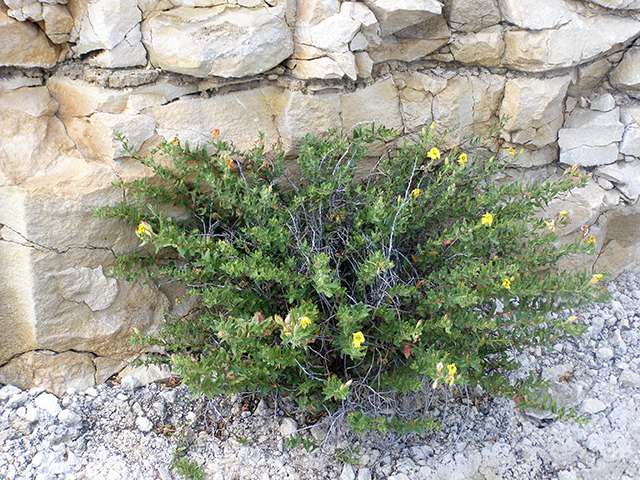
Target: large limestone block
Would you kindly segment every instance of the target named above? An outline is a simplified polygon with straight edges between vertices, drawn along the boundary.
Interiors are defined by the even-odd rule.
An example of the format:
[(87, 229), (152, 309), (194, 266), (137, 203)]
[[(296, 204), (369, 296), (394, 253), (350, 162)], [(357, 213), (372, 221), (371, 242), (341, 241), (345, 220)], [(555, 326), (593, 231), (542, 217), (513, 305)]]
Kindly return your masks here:
[(640, 161), (635, 161), (629, 162), (618, 162), (614, 164), (596, 168), (595, 174), (615, 184), (618, 190), (632, 203), (636, 201), (640, 196)]
[(425, 22), (433, 17), (442, 14), (442, 4), (436, 0), (365, 0), (364, 3), (372, 10), (379, 22), (381, 27), (383, 36), (388, 36), (413, 25)]
[(560, 149), (560, 162), (571, 165), (577, 164), (584, 167), (610, 164), (615, 162), (618, 157), (618, 147), (617, 142), (621, 141), (624, 131), (624, 125), (619, 121), (620, 113), (618, 107), (606, 113), (584, 109), (576, 108), (566, 120), (564, 127), (559, 130), (558, 141)]
[[(5, 186), (0, 186), (3, 205), (12, 205), (11, 212), (6, 208), (0, 208), (0, 297), (2, 304), (0, 311), (0, 365), (14, 356), (37, 347), (34, 325), (35, 311), (29, 295), (24, 294), (33, 290), (33, 273), (30, 265), (28, 249), (23, 248), (20, 244), (23, 240), (18, 233), (26, 231), (25, 218), (20, 214), (21, 198), (16, 189)], [(9, 225), (10, 215), (16, 216), (12, 229)]]
[(91, 354), (68, 351), (56, 354), (52, 351), (39, 351), (35, 352), (29, 352), (13, 359), (7, 364), (0, 368), (0, 383), (9, 383), (17, 386), (22, 389), (26, 390), (36, 387), (42, 387), (54, 394), (61, 397), (68, 388), (74, 388), (78, 391), (83, 391), (95, 385), (95, 368)]
[(475, 32), (497, 24), (501, 21), (501, 17), (496, 0), (447, 0), (444, 4), (444, 12), (453, 29), (465, 32)]
[(417, 60), (425, 57), (448, 44), (451, 37), (451, 31), (444, 17), (437, 16), (425, 22), (410, 27), (394, 35), (385, 37), (379, 47), (372, 49), (368, 52), (375, 63), (379, 63), (391, 60), (396, 60), (409, 62)]
[(57, 63), (59, 50), (46, 36), (44, 32), (35, 25), (28, 22), (20, 22), (8, 16), (0, 9), (0, 55), (0, 67), (6, 66), (51, 68)]
[(117, 159), (128, 156), (122, 145), (114, 136), (114, 132), (119, 132), (126, 136), (135, 152), (142, 146), (144, 142), (152, 137), (155, 132), (155, 121), (150, 117), (146, 115), (113, 114), (97, 112), (88, 118), (73, 118), (66, 121), (67, 130), (69, 135), (75, 142), (78, 148), (87, 158), (104, 160)]
[(336, 93), (304, 94), (299, 91), (295, 92), (287, 91), (283, 95), (283, 108), (280, 114), (276, 117), (275, 124), (282, 142), (281, 146), (287, 154), (297, 151), (301, 139), (308, 134), (319, 136), (331, 129), (340, 126), (341, 120), (340, 113), (340, 96)]
[(273, 119), (281, 110), (280, 104), (283, 90), (272, 86), (257, 89), (234, 92), (205, 99), (195, 98), (178, 100), (163, 106), (144, 109), (143, 113), (155, 119), (157, 127), (157, 133), (168, 139), (178, 135), (181, 141), (189, 141), (190, 145), (205, 144), (211, 137), (210, 131), (217, 128), (221, 131), (221, 138), (233, 141), (236, 147), (243, 150), (251, 147), (260, 130), (265, 134), (265, 141), (269, 144), (279, 138)]
[(634, 19), (609, 15), (601, 15), (588, 18), (573, 14), (570, 22), (555, 29), (532, 31), (518, 30), (505, 32), (506, 51), (504, 57), (504, 65), (519, 70), (533, 72), (545, 71), (575, 66), (586, 62), (614, 51), (631, 42), (640, 32), (640, 22)]
[(582, 146), (605, 146), (621, 140), (624, 132), (624, 126), (620, 121), (620, 112), (618, 108), (605, 112), (596, 111), (580, 108), (576, 108), (568, 117), (563, 128), (559, 133), (559, 146), (563, 149), (570, 149)]
[(29, 87), (20, 88), (4, 94), (0, 94), (0, 109), (4, 109), (13, 110), (24, 113), (32, 117), (52, 116), (57, 112), (59, 105), (57, 101), (50, 95), (46, 87), (41, 86)]
[(626, 91), (635, 91), (640, 90), (640, 47), (630, 47), (625, 53), (623, 58), (620, 62), (609, 74), (609, 78), (612, 85)]
[(145, 20), (142, 25), (143, 41), (149, 53), (149, 58), (152, 64), (165, 70), (200, 77), (214, 76), (227, 77), (243, 77), (264, 72), (274, 67), (293, 54), (293, 34), (284, 20), (284, 7), (250, 9), (221, 6), (209, 8), (190, 8), (182, 7), (152, 15)]
[(120, 90), (102, 88), (96, 84), (86, 82), (61, 75), (55, 75), (47, 80), (47, 87), (52, 95), (60, 104), (58, 115), (63, 120), (70, 117), (82, 117), (89, 116), (95, 112), (116, 113), (122, 113), (126, 107), (128, 94)]
[(394, 82), (393, 78), (389, 77), (364, 88), (345, 94), (341, 98), (341, 107), (343, 122), (343, 132), (346, 136), (357, 124), (369, 124), (374, 123), (378, 125), (403, 131), (403, 123), (399, 105), (399, 94)]
[(447, 146), (461, 145), (480, 134), (485, 134), (490, 126), (497, 122), (497, 115), (504, 89), (505, 81), (502, 76), (490, 74), (481, 74), (477, 76), (456, 76), (449, 80), (446, 88), (434, 97), (432, 106), (433, 120), (436, 124), (436, 132), (442, 133), (446, 130), (451, 132), (445, 139)]
[[(19, 251), (21, 264), (5, 287), (22, 297), (22, 304), (13, 304), (11, 298), (0, 298), (0, 312), (23, 308), (23, 330), (31, 327), (32, 337), (20, 350), (44, 349), (62, 352), (71, 350), (105, 356), (133, 353), (139, 348), (127, 342), (133, 328), (149, 333), (158, 328), (168, 303), (152, 284), (129, 283), (111, 278), (107, 272), (114, 259), (114, 253), (129, 251), (140, 243), (135, 234), (135, 226), (128, 226), (114, 219), (93, 218), (92, 210), (96, 207), (117, 204), (122, 198), (122, 192), (110, 185), (128, 177), (122, 172), (116, 176), (117, 165), (106, 165), (75, 158), (59, 159), (57, 173), (24, 182), (21, 186), (0, 188), (0, 203), (11, 201), (12, 209), (2, 212), (2, 237), (9, 231), (15, 249)], [(14, 260), (2, 257), (0, 267), (4, 271), (5, 262)], [(30, 273), (22, 279), (15, 274), (22, 271)], [(3, 329), (7, 323), (3, 314), (0, 318)], [(5, 352), (0, 352), (0, 358), (6, 358)]]
[(505, 49), (505, 45), (503, 37), (503, 30), (501, 26), (493, 26), (481, 31), (458, 36), (454, 39), (450, 45), (451, 52), (456, 62), (468, 65), (476, 65), (488, 67), (497, 66), (501, 63), (501, 58)]
[(507, 115), (512, 118), (506, 123), (503, 133), (508, 141), (517, 144), (526, 145), (538, 148), (556, 142), (559, 129), (563, 122), (563, 109), (564, 101), (571, 77), (567, 75), (546, 79), (542, 79), (526, 77), (518, 77), (508, 80), (505, 85), (504, 98), (501, 105), (500, 117)]
[(432, 120), (432, 105), (433, 97), (446, 88), (447, 84), (446, 78), (434, 75), (417, 72), (410, 73), (397, 77), (397, 83), (400, 87), (400, 98), (404, 123), (407, 132), (413, 132), (418, 131), (424, 126), (430, 124)]
[(75, 47), (75, 53), (82, 54), (95, 50), (112, 49), (122, 42), (130, 31), (136, 27), (143, 18), (135, 0), (94, 0), (88, 3), (82, 22), (79, 34), (79, 39)]
[(0, 95), (0, 176), (7, 184), (19, 184), (32, 177), (46, 174), (55, 168), (57, 159), (74, 150), (74, 146), (61, 121), (52, 115), (57, 111), (57, 103), (48, 93), (45, 87), (25, 87)]
[(565, 0), (499, 0), (499, 6), (503, 19), (523, 29), (534, 30), (553, 29), (566, 24), (571, 20), (572, 15)]

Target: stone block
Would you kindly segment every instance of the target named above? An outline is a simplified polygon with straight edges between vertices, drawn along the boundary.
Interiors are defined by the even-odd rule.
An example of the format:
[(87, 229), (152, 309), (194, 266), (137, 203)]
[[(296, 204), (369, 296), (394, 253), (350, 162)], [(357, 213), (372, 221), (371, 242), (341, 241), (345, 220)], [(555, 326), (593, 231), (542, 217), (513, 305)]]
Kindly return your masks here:
[(95, 368), (90, 354), (85, 353), (69, 352), (57, 353), (50, 351), (38, 351), (36, 352), (29, 352), (14, 358), (0, 368), (0, 382), (5, 383), (10, 382), (24, 390), (36, 387), (43, 387), (60, 398), (69, 387), (81, 391), (95, 385)]
[(227, 6), (207, 8), (192, 8), (182, 7), (150, 15), (142, 24), (143, 42), (149, 54), (149, 59), (153, 65), (167, 71), (200, 77), (216, 76), (223, 77), (244, 77), (268, 71), (290, 56), (294, 49), (293, 34), (284, 20), (284, 7), (249, 9)]
[(0, 36), (3, 40), (0, 44), (0, 67), (29, 67), (52, 68), (58, 61), (59, 48), (50, 41), (42, 30), (35, 25), (28, 22), (21, 22), (9, 17), (0, 9)]
[(475, 33), (457, 36), (450, 46), (451, 52), (455, 60), (463, 64), (472, 65), (480, 65), (486, 67), (498, 66), (501, 62), (501, 58), (505, 48), (503, 36), (503, 31), (501, 26), (493, 26)]
[(466, 32), (475, 32), (490, 26), (497, 25), (501, 20), (501, 15), (495, 0), (448, 0), (444, 6), (445, 15), (454, 30)]
[(633, 41), (640, 32), (640, 23), (633, 19), (604, 14), (588, 18), (572, 13), (571, 21), (557, 28), (536, 31), (524, 30), (505, 31), (505, 41), (506, 47), (503, 61), (504, 65), (519, 70), (531, 72), (549, 71), (579, 65), (617, 50)]
[(434, 16), (438, 16), (442, 14), (442, 4), (436, 0), (364, 0), (364, 3), (372, 10), (379, 22), (382, 30), (382, 36), (388, 36), (413, 25), (429, 20)]

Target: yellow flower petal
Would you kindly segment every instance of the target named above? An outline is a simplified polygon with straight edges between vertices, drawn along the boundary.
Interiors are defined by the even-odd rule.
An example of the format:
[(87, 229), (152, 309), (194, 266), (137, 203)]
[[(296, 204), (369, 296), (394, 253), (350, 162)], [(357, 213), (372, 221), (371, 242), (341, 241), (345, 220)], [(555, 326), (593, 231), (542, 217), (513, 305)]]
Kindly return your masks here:
[(468, 159), (467, 155), (464, 153), (463, 153), (459, 156), (458, 160), (458, 164), (462, 165), (467, 163)]
[(441, 157), (441, 155), (439, 149), (435, 147), (434, 147), (427, 153), (427, 157), (428, 157), (434, 160), (442, 158)]
[(359, 348), (360, 346), (364, 341), (364, 336), (363, 334), (360, 330), (359, 332), (353, 333), (353, 337), (352, 344), (354, 348)]
[(482, 217), (481, 221), (481, 225), (484, 225), (491, 226), (493, 221), (493, 215), (489, 213), (485, 213)]

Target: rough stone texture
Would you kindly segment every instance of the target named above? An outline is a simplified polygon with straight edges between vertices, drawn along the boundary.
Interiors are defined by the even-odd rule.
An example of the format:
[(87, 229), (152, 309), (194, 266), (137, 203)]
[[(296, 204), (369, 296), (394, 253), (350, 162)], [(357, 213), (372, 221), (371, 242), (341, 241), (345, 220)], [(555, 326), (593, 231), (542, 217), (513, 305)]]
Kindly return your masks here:
[(633, 47), (626, 51), (622, 60), (611, 72), (609, 76), (612, 85), (627, 90), (638, 90), (640, 87), (640, 47)]
[(0, 9), (0, 49), (0, 67), (6, 66), (23, 67), (38, 67), (49, 68), (54, 66), (58, 59), (58, 48), (50, 42), (43, 31), (36, 26), (28, 22), (20, 22), (8, 16)]
[(260, 89), (235, 92), (205, 100), (197, 99), (178, 100), (167, 105), (146, 109), (142, 112), (155, 120), (157, 133), (169, 139), (177, 135), (181, 141), (188, 141), (193, 145), (198, 143), (203, 144), (209, 139), (211, 130), (218, 127), (221, 131), (221, 138), (232, 140), (238, 148), (245, 149), (252, 146), (258, 131), (263, 131), (267, 145), (279, 138), (274, 123), (274, 110), (270, 107), (277, 107), (282, 90), (273, 86)]
[(522, 77), (515, 78), (506, 82), (503, 99), (500, 110), (500, 116), (510, 116), (510, 120), (506, 123), (504, 131), (505, 137), (511, 143), (536, 147), (542, 147), (557, 141), (559, 129), (562, 125), (564, 119), (562, 101), (565, 97), (571, 79), (568, 75), (547, 79), (542, 79)]
[(149, 58), (152, 64), (165, 70), (200, 77), (212, 75), (223, 77), (241, 77), (264, 72), (274, 67), (293, 53), (293, 34), (283, 19), (284, 11), (282, 7), (253, 9), (249, 9), (221, 6), (209, 8), (193, 8), (181, 7), (148, 17), (142, 24), (143, 41), (149, 53)]
[(477, 76), (462, 77), (464, 76), (454, 77), (449, 80), (445, 89), (434, 96), (432, 107), (433, 121), (437, 124), (436, 131), (441, 133), (447, 130), (452, 131), (446, 138), (446, 146), (460, 145), (485, 132), (490, 125), (496, 121), (505, 82), (503, 77), (490, 74), (481, 74)]
[(618, 154), (617, 142), (621, 141), (624, 131), (624, 125), (619, 121), (620, 116), (619, 109), (615, 109), (608, 112), (604, 112), (582, 109), (575, 109), (567, 119), (564, 127), (559, 132), (558, 143), (560, 147), (560, 162), (571, 165), (590, 166), (610, 164), (616, 161)]
[(450, 45), (451, 52), (455, 60), (463, 64), (472, 65), (480, 65), (489, 67), (499, 65), (505, 49), (502, 26), (493, 26), (475, 33), (471, 33), (457, 37)]
[(614, 50), (624, 44), (630, 43), (640, 32), (640, 22), (634, 20), (605, 15), (588, 18), (575, 14), (568, 23), (555, 29), (547, 29), (538, 31), (516, 30), (505, 32), (506, 51), (504, 57), (504, 65), (523, 71), (534, 72), (545, 71), (578, 65)]
[(136, 4), (135, 0), (96, 0), (89, 2), (80, 28), (79, 37), (75, 50), (79, 55), (96, 50), (112, 49), (125, 40), (130, 31), (137, 27), (141, 20), (141, 13)]
[(572, 16), (567, 4), (564, 0), (500, 0), (499, 7), (503, 19), (525, 30), (536, 30), (555, 29), (570, 22), (572, 18)]
[(444, 12), (452, 27), (463, 32), (476, 32), (486, 27), (498, 24), (501, 20), (501, 17), (496, 0), (448, 0), (444, 2)]
[(95, 385), (95, 369), (91, 355), (85, 353), (67, 352), (57, 354), (51, 351), (39, 351), (35, 352), (29, 352), (15, 358), (0, 368), (0, 383), (11, 383), (23, 389), (29, 389), (35, 387), (42, 387), (60, 397), (68, 388), (75, 388), (82, 391)]
[(373, 11), (381, 26), (383, 36), (388, 36), (406, 28), (426, 21), (442, 13), (442, 4), (436, 0), (364, 0), (364, 3)]

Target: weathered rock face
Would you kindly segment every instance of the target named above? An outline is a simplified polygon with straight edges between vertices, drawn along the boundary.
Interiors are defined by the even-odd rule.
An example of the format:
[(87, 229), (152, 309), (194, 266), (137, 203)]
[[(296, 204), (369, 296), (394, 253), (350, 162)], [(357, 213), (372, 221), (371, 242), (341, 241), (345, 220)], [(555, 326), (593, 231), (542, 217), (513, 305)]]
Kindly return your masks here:
[(148, 50), (151, 64), (164, 70), (199, 77), (214, 75), (224, 77), (241, 77), (262, 73), (271, 69), (290, 56), (293, 52), (293, 38), (292, 33), (284, 21), (284, 11), (283, 7), (251, 9), (225, 6), (206, 8), (196, 8), (182, 7), (153, 15), (146, 19), (143, 24), (143, 41)]
[[(585, 226), (596, 237), (597, 256), (575, 260), (571, 267), (595, 266), (616, 273), (625, 268), (639, 268), (640, 236), (637, 219), (640, 194), (640, 1), (634, 0), (112, 0), (6, 0), (0, 4), (0, 382), (13, 382), (24, 388), (40, 385), (59, 394), (68, 386), (83, 389), (118, 372), (137, 351), (126, 340), (133, 328), (145, 334), (157, 330), (176, 292), (123, 281), (109, 274), (115, 255), (139, 246), (132, 229), (116, 221), (93, 218), (92, 208), (119, 203), (122, 195), (110, 185), (150, 174), (127, 156), (112, 131), (125, 133), (134, 147), (147, 151), (155, 142), (177, 136), (183, 141), (205, 144), (214, 128), (240, 148), (250, 147), (261, 130), (267, 142), (277, 141), (292, 156), (300, 146), (300, 137), (336, 128), (346, 135), (356, 124), (376, 122), (409, 134), (435, 122), (437, 132), (450, 131), (444, 147), (461, 146), (509, 115), (501, 134), (485, 147), (500, 160), (509, 157), (509, 147), (522, 152), (512, 176), (535, 182), (559, 175), (572, 164), (594, 175), (588, 187), (555, 202), (549, 212), (567, 210), (572, 218), (564, 239), (575, 238)], [(374, 144), (372, 155), (383, 152)]]

